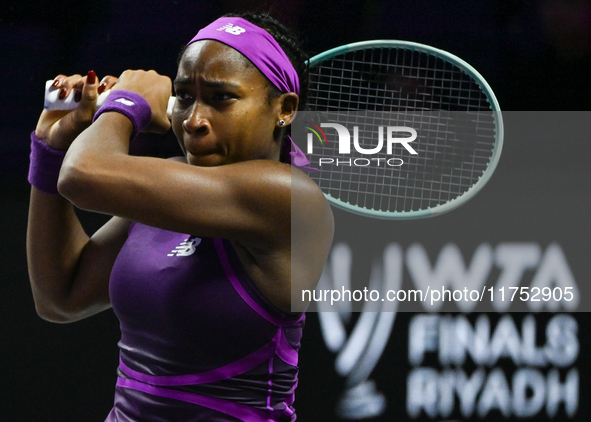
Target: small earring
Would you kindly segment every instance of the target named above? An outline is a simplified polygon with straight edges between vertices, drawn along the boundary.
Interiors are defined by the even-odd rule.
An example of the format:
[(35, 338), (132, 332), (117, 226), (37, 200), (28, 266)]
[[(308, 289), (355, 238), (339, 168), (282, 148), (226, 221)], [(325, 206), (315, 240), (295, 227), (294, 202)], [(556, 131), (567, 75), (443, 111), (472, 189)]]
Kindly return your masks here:
[(278, 124), (280, 125), (278, 126), (284, 126), (286, 122), (283, 120), (279, 120)]

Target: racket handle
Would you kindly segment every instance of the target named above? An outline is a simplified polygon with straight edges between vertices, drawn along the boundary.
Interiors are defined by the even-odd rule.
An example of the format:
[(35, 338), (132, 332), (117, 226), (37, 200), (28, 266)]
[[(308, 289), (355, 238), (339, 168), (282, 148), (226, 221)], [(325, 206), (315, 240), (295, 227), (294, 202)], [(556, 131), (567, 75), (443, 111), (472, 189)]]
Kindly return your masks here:
[[(44, 108), (48, 110), (73, 110), (77, 108), (79, 103), (74, 100), (74, 89), (70, 92), (69, 96), (62, 100), (59, 99), (59, 89), (52, 87), (53, 80), (48, 80), (46, 83), (45, 89)], [(175, 102), (175, 97), (170, 97), (169, 100), (167, 110), (167, 115), (170, 120), (172, 113)], [(111, 91), (108, 90), (99, 95), (97, 102), (97, 107), (101, 106)]]

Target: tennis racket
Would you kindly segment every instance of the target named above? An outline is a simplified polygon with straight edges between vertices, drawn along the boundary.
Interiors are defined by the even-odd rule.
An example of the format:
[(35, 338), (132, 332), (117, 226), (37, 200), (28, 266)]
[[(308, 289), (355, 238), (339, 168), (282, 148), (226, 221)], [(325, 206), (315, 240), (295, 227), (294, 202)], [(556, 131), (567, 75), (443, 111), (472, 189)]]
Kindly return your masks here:
[[(366, 216), (388, 219), (409, 219), (435, 216), (457, 208), (476, 195), (490, 179), (500, 158), (503, 141), (503, 122), (498, 102), (490, 86), (474, 68), (461, 59), (447, 52), (427, 45), (397, 40), (375, 40), (346, 45), (329, 50), (310, 59), (310, 86), (307, 111), (299, 114), (292, 126), (292, 138), (318, 171), (308, 174), (317, 183), (331, 204), (343, 209)], [(58, 90), (51, 87), (52, 80), (46, 83), (45, 109), (72, 109), (76, 107), (72, 94), (64, 100), (58, 100)], [(342, 153), (340, 136), (335, 124), (349, 131), (349, 153)], [(168, 110), (169, 117), (174, 105), (174, 97), (170, 98)], [(108, 95), (108, 91), (99, 96), (99, 107)], [(380, 126), (383, 147), (379, 150)]]
[[(318, 171), (309, 173), (333, 205), (366, 216), (389, 219), (407, 219), (435, 216), (459, 207), (480, 191), (493, 174), (501, 154), (503, 139), (503, 123), (498, 102), (489, 85), (474, 68), (459, 58), (445, 51), (417, 43), (393, 40), (376, 40), (345, 45), (317, 55), (309, 60), (310, 86), (307, 112), (292, 124), (293, 139)], [(348, 130), (350, 152), (343, 153), (343, 141), (335, 123)], [(380, 129), (383, 147), (378, 151)]]

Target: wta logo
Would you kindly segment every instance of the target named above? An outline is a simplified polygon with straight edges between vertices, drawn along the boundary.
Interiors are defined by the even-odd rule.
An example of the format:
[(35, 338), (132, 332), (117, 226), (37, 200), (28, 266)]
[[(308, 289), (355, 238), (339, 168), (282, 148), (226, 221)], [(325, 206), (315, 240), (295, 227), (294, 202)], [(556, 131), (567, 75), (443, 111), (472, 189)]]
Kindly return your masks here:
[(393, 167), (401, 167), (404, 163), (400, 155), (418, 155), (412, 144), (418, 137), (417, 131), (411, 127), (379, 124), (368, 124), (364, 122), (357, 124), (348, 125), (332, 122), (314, 124), (309, 120), (304, 120), (299, 128), (305, 132), (305, 147), (306, 155), (312, 163), (321, 167), (330, 165), (364, 167), (375, 165)]

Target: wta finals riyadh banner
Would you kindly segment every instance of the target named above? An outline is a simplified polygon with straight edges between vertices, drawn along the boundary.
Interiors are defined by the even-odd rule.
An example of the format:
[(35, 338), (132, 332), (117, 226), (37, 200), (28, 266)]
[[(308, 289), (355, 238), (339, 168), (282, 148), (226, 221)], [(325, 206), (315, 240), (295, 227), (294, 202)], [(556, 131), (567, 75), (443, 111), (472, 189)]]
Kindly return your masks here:
[[(304, 420), (337, 420), (414, 421), (587, 421), (589, 381), (584, 376), (591, 368), (585, 356), (591, 352), (587, 313), (591, 308), (589, 277), (590, 223), (585, 213), (590, 206), (591, 179), (586, 161), (590, 153), (591, 112), (504, 112), (505, 142), (499, 166), (486, 186), (471, 200), (451, 212), (432, 218), (399, 221), (368, 218), (335, 208), (335, 239), (321, 280), (315, 292), (292, 292), (292, 297), (310, 301), (308, 324), (302, 352), (302, 379), (298, 395), (299, 413)], [(399, 144), (395, 161), (378, 163), (396, 176), (415, 142), (409, 129)], [(309, 156), (311, 168), (331, 164), (350, 165), (341, 157), (331, 157), (333, 162)], [(327, 142), (338, 142), (337, 130), (327, 126), (323, 131)], [(322, 406), (306, 388), (326, 391)], [(294, 139), (305, 154), (309, 137)], [(316, 341), (324, 347), (310, 347)]]

